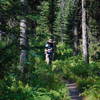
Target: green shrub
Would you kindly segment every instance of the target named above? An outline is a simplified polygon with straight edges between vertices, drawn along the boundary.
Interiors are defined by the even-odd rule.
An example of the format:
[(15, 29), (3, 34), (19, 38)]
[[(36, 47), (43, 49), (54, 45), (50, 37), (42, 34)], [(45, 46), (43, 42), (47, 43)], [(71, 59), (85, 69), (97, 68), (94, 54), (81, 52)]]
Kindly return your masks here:
[(95, 84), (88, 89), (85, 90), (85, 91), (82, 95), (86, 97), (86, 100), (91, 100), (91, 99), (95, 100), (99, 100), (100, 98), (100, 80), (99, 80), (95, 82)]
[[(80, 91), (82, 91), (82, 92), (87, 90), (88, 93), (91, 86), (92, 87), (97, 84), (95, 83), (97, 82), (100, 75), (100, 65), (99, 67), (100, 63), (100, 62), (96, 62), (90, 61), (90, 64), (84, 64), (82, 60), (82, 58), (79, 54), (78, 56), (75, 56), (67, 57), (62, 60), (57, 60), (53, 62), (53, 70), (60, 70), (63, 76), (67, 79), (71, 79), (76, 81), (78, 85)], [(95, 89), (96, 94), (97, 93), (100, 93), (98, 91), (100, 88), (100, 87), (99, 86), (97, 92), (96, 91)], [(93, 94), (95, 94), (94, 92)], [(99, 84), (98, 87), (99, 85), (100, 86)]]
[(73, 50), (69, 47), (70, 46), (65, 43), (63, 43), (59, 42), (57, 45), (57, 55), (58, 55), (57, 59), (62, 59), (62, 60), (67, 58), (71, 56), (72, 56), (72, 54)]
[[(0, 100), (66, 100), (65, 97), (69, 95), (66, 94), (66, 91), (68, 94), (67, 88), (66, 90), (65, 85), (62, 84), (64, 83), (59, 83), (57, 82), (54, 86), (54, 82), (53, 81), (51, 81), (53, 85), (51, 89), (49, 86), (50, 84), (46, 87), (47, 86), (42, 87), (38, 85), (40, 84), (35, 85), (37, 86), (34, 85), (32, 86), (28, 84), (24, 84), (22, 81), (18, 81), (14, 79), (11, 80), (7, 79), (5, 80), (1, 80), (0, 83)], [(47, 85), (46, 83), (45, 85)], [(69, 100), (68, 98), (67, 100)], [(50, 88), (47, 88), (48, 87)]]

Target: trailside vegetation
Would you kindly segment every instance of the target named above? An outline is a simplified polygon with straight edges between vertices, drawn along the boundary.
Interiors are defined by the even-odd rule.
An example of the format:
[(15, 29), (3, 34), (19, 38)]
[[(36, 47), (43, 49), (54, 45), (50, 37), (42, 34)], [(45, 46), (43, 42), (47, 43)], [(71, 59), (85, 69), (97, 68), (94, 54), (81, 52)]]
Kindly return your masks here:
[[(63, 78), (66, 80), (72, 80), (76, 82), (80, 91), (81, 95), (87, 100), (100, 100), (100, 11), (100, 1), (96, 0), (0, 0), (0, 100), (71, 100), (70, 94), (68, 88), (63, 80)], [(49, 38), (53, 38), (56, 46), (55, 49), (54, 59), (51, 65), (47, 65), (45, 61), (45, 53), (44, 55), (45, 44)]]

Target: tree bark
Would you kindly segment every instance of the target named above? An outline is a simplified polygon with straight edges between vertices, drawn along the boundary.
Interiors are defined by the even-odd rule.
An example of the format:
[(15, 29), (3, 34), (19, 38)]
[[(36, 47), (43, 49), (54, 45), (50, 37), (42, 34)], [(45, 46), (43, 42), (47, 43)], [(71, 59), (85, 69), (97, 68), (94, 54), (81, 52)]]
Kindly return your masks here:
[(75, 57), (78, 53), (78, 27), (76, 23), (74, 25), (74, 50), (73, 54)]
[(27, 31), (26, 33), (27, 28), (25, 16), (26, 12), (25, 6), (26, 8), (26, 0), (21, 0), (22, 8), (22, 19), (20, 21), (20, 50), (21, 48), (20, 55), (20, 71), (23, 73), (25, 69), (26, 65), (25, 67), (26, 64), (25, 63), (27, 59), (27, 50), (28, 44)]
[(65, 0), (61, 0), (61, 18), (62, 16), (61, 20), (62, 24), (61, 22), (61, 41), (63, 44), (64, 40), (64, 23), (63, 25), (64, 21), (64, 10), (65, 4)]
[(83, 59), (85, 63), (89, 63), (89, 58), (88, 45), (88, 35), (86, 25), (86, 0), (82, 0), (82, 37), (83, 51)]

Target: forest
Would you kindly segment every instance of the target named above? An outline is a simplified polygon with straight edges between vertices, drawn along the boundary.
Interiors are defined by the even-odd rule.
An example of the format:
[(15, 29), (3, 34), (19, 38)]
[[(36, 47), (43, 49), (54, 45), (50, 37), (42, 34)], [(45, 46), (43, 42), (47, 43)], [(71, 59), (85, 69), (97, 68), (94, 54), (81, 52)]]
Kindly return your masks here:
[[(0, 0), (0, 100), (100, 100), (100, 0)], [(70, 90), (68, 84), (73, 81), (77, 87), (77, 91), (74, 90)], [(49, 48), (45, 46), (51, 38), (53, 46), (50, 50), (51, 50), (50, 55), (48, 52)], [(78, 97), (72, 97), (77, 92), (79, 91)], [(46, 62), (50, 61), (51, 63)]]

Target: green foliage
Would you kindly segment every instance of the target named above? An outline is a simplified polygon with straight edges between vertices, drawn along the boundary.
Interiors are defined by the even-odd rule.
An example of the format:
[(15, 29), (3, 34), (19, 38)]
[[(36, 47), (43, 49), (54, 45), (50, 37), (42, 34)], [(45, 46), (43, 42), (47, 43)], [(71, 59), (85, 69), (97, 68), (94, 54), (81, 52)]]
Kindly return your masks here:
[[(91, 96), (95, 98), (99, 98), (99, 94), (98, 94), (96, 94), (100, 92), (98, 91), (100, 88), (100, 84), (96, 84), (99, 82), (99, 78), (100, 72), (99, 73), (100, 67), (100, 62), (95, 62), (91, 61), (90, 64), (84, 64), (83, 60), (82, 62), (82, 57), (80, 55), (76, 56), (71, 56), (71, 55), (67, 57), (67, 55), (66, 56), (62, 54), (61, 53), (61, 58), (62, 58), (64, 59), (57, 60), (53, 62), (53, 68), (52, 66), (53, 70), (54, 70), (58, 72), (60, 71), (62, 74), (63, 72), (62, 76), (65, 76), (66, 79), (71, 79), (77, 82), (79, 88), (82, 93), (84, 91), (83, 95), (84, 94), (86, 96)], [(57, 51), (60, 55), (60, 51), (61, 52), (63, 51), (65, 53), (63, 50), (67, 47), (63, 45), (61, 45), (59, 43), (58, 47), (58, 51)], [(63, 48), (61, 51), (60, 47)], [(97, 86), (97, 88), (93, 88), (95, 87)], [(95, 94), (97, 95), (95, 96), (94, 96)], [(68, 54), (68, 52), (66, 53), (67, 54)]]
[(26, 18), (33, 21), (37, 21), (40, 17), (39, 15), (35, 14), (30, 14), (26, 15)]
[[(4, 80), (0, 80), (0, 100), (5, 99), (10, 100), (8, 99), (12, 100), (14, 99), (17, 100), (23, 100), (21, 99), (28, 100), (33, 100), (31, 99), (36, 100), (65, 100), (68, 93), (68, 90), (67, 90), (65, 85), (64, 84), (59, 78), (60, 75), (55, 73), (55, 72), (50, 71), (50, 68), (47, 68), (52, 66), (48, 66), (45, 64), (37, 64), (40, 66), (36, 67), (35, 66), (37, 65), (34, 65), (35, 69), (36, 70), (32, 70), (32, 73), (29, 73), (29, 76), (27, 82), (29, 83), (24, 83), (21, 81), (16, 79), (15, 75), (11, 74), (11, 72), (9, 76), (6, 76)], [(68, 98), (67, 100), (70, 100), (69, 97), (67, 97)], [(67, 94), (66, 95), (66, 91), (67, 93)]]
[(5, 42), (7, 41), (0, 41), (0, 49), (5, 47), (7, 43)]
[(100, 93), (100, 80), (99, 80), (91, 87), (90, 88), (90, 89), (85, 91), (82, 95), (86, 97), (87, 100), (91, 100), (91, 99), (95, 100), (99, 100), (100, 98), (100, 94), (97, 93)]
[[(65, 79), (70, 79), (75, 80), (78, 84), (79, 89), (82, 91), (84, 96), (87, 96), (87, 100), (95, 100), (100, 99), (100, 83), (99, 79), (100, 73), (100, 64), (99, 60), (95, 62), (91, 61), (90, 60), (90, 64), (84, 64), (82, 60), (82, 56), (80, 55), (76, 56), (72, 56), (73, 52), (71, 45), (72, 46), (71, 42), (73, 42), (72, 38), (73, 38), (72, 34), (74, 22), (75, 13), (78, 7), (74, 4), (74, 0), (62, 0), (64, 2), (64, 6), (62, 10), (61, 4), (61, 0), (60, 0), (54, 1), (55, 5), (54, 15), (55, 19), (51, 19), (52, 17), (50, 14), (50, 9), (51, 11), (50, 5), (51, 1), (47, 0), (34, 0), (29, 1), (29, 4), (27, 8), (29, 8), (30, 12), (24, 16), (22, 17), (26, 17), (29, 21), (27, 26), (27, 30), (28, 29), (37, 31), (35, 33), (30, 36), (28, 33), (29, 43), (30, 47), (29, 48), (29, 57), (27, 62), (25, 62), (27, 66), (27, 70), (24, 74), (25, 79), (21, 80), (20, 79), (20, 75), (23, 74), (19, 72), (17, 66), (18, 68), (19, 56), (20, 52), (19, 45), (17, 42), (19, 42), (19, 30), (19, 26), (20, 14), (22, 14), (21, 10), (21, 6), (19, 0), (0, 0), (0, 30), (6, 32), (5, 36), (0, 42), (0, 64), (1, 62), (0, 71), (0, 100), (70, 100), (69, 93), (67, 88), (63, 82), (61, 80), (63, 76), (67, 78)], [(95, 57), (96, 52), (100, 52), (99, 47), (98, 47), (100, 43), (97, 43), (99, 39), (100, 27), (99, 29), (100, 24), (98, 20), (99, 13), (95, 13), (100, 11), (99, 10), (99, 3), (94, 0), (92, 0), (90, 4), (87, 8), (90, 13), (88, 14), (90, 18), (88, 22), (90, 30), (89, 34), (90, 44), (90, 55)], [(56, 60), (52, 62), (52, 65), (47, 65), (44, 60), (44, 46), (47, 40), (51, 36), (55, 37), (56, 40), (58, 40), (57, 49), (55, 55)], [(35, 22), (36, 25), (33, 26), (36, 28), (31, 29), (29, 25), (30, 21)], [(54, 34), (51, 34), (50, 29), (52, 24), (53, 25), (52, 27), (54, 31)], [(62, 44), (61, 40), (62, 36), (64, 40)], [(11, 38), (9, 37), (13, 35), (14, 34), (15, 35)], [(34, 2), (31, 5), (30, 2)], [(51, 20), (53, 20), (54, 21), (52, 23)], [(34, 8), (33, 6), (34, 3)]]
[(57, 45), (57, 51), (56, 51), (58, 56), (57, 59), (65, 59), (71, 56), (73, 51), (68, 44), (59, 42)]
[[(4, 99), (9, 100), (14, 100), (12, 99), (19, 100), (53, 100), (70, 100), (69, 93), (69, 92), (66, 86), (62, 80), (62, 74), (60, 72), (56, 72), (53, 67), (55, 65), (47, 65), (44, 61), (44, 47), (45, 39), (43, 42), (43, 39), (39, 37), (39, 39), (37, 36), (36, 40), (32, 39), (30, 44), (32, 48), (29, 52), (29, 61), (25, 62), (27, 63), (28, 71), (29, 72), (24, 75), (25, 79), (26, 80), (21, 81), (19, 77), (20, 74), (22, 74), (17, 71), (19, 70), (15, 70), (11, 68), (9, 68), (13, 70), (11, 71), (7, 74), (3, 80), (0, 80), (0, 100)], [(15, 68), (17, 67), (14, 63)], [(59, 48), (61, 47), (60, 45)], [(65, 45), (64, 47), (66, 47)]]
[(62, 40), (69, 42), (67, 43), (72, 43), (72, 40), (71, 40), (73, 28), (72, 28), (74, 24), (74, 18), (76, 7), (75, 9), (74, 1), (72, 0), (67, 0), (61, 1), (63, 0), (59, 0), (57, 1), (57, 5), (56, 9), (57, 9), (55, 22), (54, 23), (54, 33), (56, 34), (60, 37), (59, 40), (64, 39)]
[(41, 4), (41, 6), (38, 6), (38, 8), (40, 11), (40, 17), (37, 21), (38, 27), (37, 25), (37, 29), (36, 27), (37, 34), (46, 34), (44, 35), (50, 34), (49, 29), (48, 23), (49, 23), (48, 19), (49, 15), (49, 2), (47, 1), (43, 1)]

